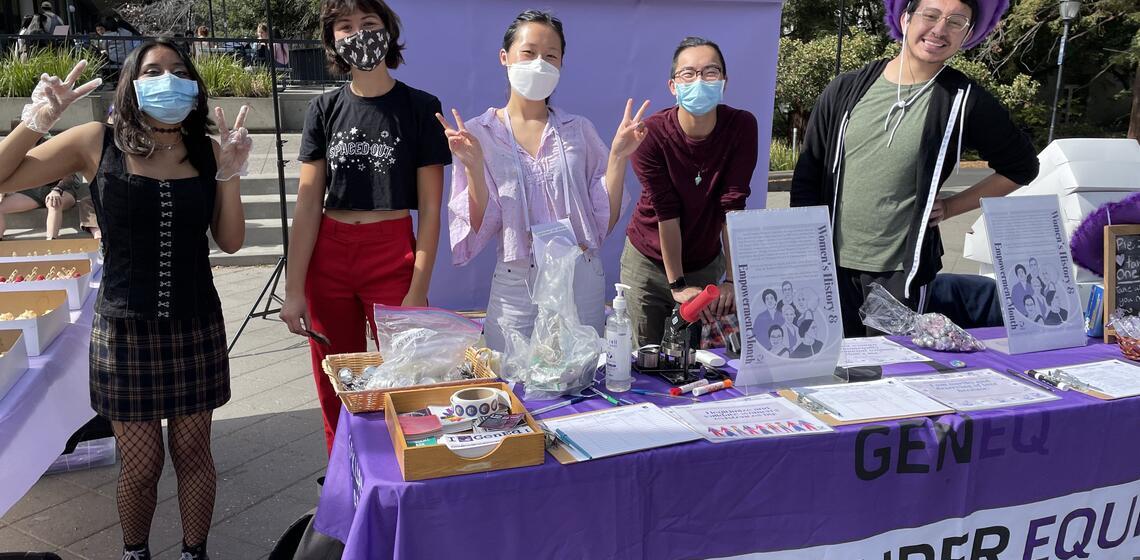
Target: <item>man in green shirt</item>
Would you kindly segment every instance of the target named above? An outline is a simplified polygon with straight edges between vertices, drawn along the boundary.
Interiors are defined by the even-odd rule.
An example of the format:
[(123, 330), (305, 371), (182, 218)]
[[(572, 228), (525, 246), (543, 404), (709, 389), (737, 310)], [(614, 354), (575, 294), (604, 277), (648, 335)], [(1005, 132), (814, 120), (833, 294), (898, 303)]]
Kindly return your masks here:
[[(978, 208), (980, 197), (1004, 196), (1037, 176), (1038, 164), (1033, 146), (990, 93), (944, 63), (961, 49), (978, 45), (995, 25), (1009, 4), (1004, 0), (885, 0), (888, 25), (902, 43), (898, 57), (873, 62), (836, 78), (818, 99), (806, 131), (804, 148), (793, 175), (791, 206), (828, 205), (832, 215), (838, 271), (838, 287), (846, 337), (868, 335), (858, 312), (873, 283), (880, 284), (906, 305), (920, 311), (923, 291), (941, 267), (942, 246), (937, 226), (941, 220)], [(963, 149), (975, 148), (996, 172), (955, 196), (938, 198), (938, 191), (950, 174)]]

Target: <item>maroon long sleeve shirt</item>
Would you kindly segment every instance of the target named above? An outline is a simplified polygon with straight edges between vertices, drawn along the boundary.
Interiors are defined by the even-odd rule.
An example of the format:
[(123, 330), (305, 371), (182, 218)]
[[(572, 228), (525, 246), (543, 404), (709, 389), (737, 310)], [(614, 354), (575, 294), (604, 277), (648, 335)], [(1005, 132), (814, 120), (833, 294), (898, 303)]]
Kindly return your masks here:
[(751, 190), (750, 184), (757, 162), (758, 138), (757, 121), (751, 113), (722, 104), (717, 107), (717, 122), (711, 134), (706, 138), (694, 140), (685, 135), (678, 120), (678, 108), (674, 106), (654, 114), (645, 120), (648, 135), (630, 160), (642, 187), (642, 192), (627, 230), (630, 243), (644, 255), (658, 262), (663, 262), (658, 225), (659, 221), (679, 218), (682, 242), (682, 261), (684, 272), (696, 271), (710, 264), (721, 251), (720, 233), (728, 211), (744, 209)]

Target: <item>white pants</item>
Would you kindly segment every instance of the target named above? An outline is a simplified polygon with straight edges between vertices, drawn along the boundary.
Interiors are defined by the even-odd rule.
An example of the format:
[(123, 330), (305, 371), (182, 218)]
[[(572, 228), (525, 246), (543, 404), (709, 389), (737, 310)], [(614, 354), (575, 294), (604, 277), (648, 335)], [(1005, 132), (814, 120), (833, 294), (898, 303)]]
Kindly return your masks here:
[[(499, 261), (496, 266), (492, 282), (484, 327), (484, 333), (487, 347), (503, 353), (506, 346), (503, 326), (516, 330), (529, 339), (532, 333), (537, 310), (528, 290), (528, 285), (535, 286), (538, 270), (526, 259), (507, 263)], [(605, 279), (600, 256), (583, 254), (576, 262), (573, 286), (575, 303), (579, 320), (582, 324), (592, 327), (602, 336), (605, 320)]]

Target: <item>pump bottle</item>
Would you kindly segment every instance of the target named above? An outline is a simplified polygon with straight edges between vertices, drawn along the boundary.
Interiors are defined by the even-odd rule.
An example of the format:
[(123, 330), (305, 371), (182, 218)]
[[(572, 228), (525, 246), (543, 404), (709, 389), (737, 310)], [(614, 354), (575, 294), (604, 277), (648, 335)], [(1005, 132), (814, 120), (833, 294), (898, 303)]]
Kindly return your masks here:
[(624, 291), (631, 287), (617, 282), (615, 286), (617, 294), (613, 301), (613, 312), (606, 321), (605, 334), (607, 345), (606, 378), (606, 389), (613, 392), (624, 392), (629, 390), (632, 384), (631, 369), (631, 355), (632, 345), (631, 322), (627, 313), (627, 305)]

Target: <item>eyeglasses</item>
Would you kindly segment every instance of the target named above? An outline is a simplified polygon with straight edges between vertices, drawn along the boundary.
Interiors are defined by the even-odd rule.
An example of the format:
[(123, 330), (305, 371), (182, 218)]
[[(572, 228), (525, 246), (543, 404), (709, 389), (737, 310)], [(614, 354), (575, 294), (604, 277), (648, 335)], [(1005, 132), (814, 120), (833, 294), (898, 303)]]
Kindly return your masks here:
[(722, 79), (724, 75), (723, 69), (715, 65), (710, 65), (698, 70), (691, 67), (685, 67), (677, 71), (673, 76), (674, 79), (683, 82), (691, 82), (697, 79), (698, 76), (705, 81), (716, 81)]
[(952, 14), (943, 16), (941, 11), (933, 8), (929, 8), (916, 12), (917, 19), (929, 27), (937, 25), (939, 21), (945, 20), (947, 30), (956, 33), (961, 33), (969, 27), (971, 22), (969, 17), (959, 14)]

